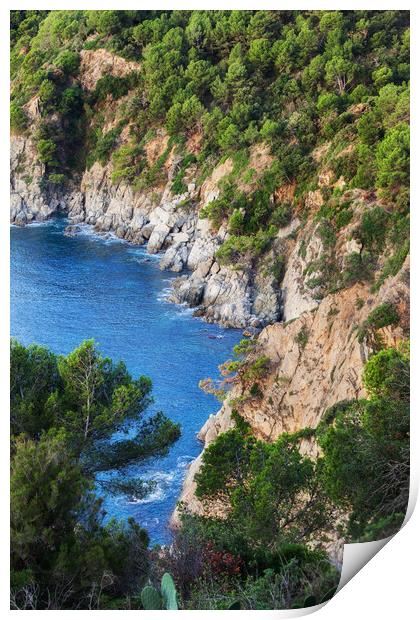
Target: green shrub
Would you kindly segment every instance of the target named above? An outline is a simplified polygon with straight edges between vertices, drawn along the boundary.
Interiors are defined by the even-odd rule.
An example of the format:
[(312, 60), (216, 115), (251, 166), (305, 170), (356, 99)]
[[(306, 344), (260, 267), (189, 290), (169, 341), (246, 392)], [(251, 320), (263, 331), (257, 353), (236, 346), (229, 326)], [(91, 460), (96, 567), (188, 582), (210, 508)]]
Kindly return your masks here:
[(345, 263), (341, 278), (342, 284), (343, 286), (348, 287), (358, 282), (369, 281), (373, 276), (374, 261), (372, 257), (369, 253), (361, 254), (357, 252), (354, 252), (346, 256)]
[(171, 187), (171, 192), (176, 195), (184, 194), (187, 190), (187, 187), (184, 182), (184, 178), (187, 168), (191, 165), (196, 162), (196, 158), (193, 154), (189, 154), (180, 162), (180, 167), (173, 180)]
[(383, 268), (373, 288), (374, 292), (378, 290), (385, 280), (387, 278), (391, 276), (395, 276), (399, 271), (402, 267), (407, 256), (409, 251), (409, 240), (406, 240), (401, 246), (401, 247), (397, 249), (393, 255), (387, 258)]
[(254, 235), (243, 236), (231, 235), (216, 252), (216, 259), (222, 264), (230, 264), (239, 263), (243, 259), (257, 258), (268, 249), (275, 235), (276, 230), (273, 226), (267, 232), (259, 231)]
[(88, 156), (87, 163), (89, 169), (95, 161), (99, 161), (103, 166), (107, 162), (112, 152), (116, 145), (124, 125), (124, 122), (120, 122), (116, 127), (104, 134), (100, 133), (99, 137), (93, 150)]
[(56, 95), (57, 93), (55, 85), (52, 81), (48, 79), (44, 79), (40, 84), (38, 92), (41, 102), (45, 104), (46, 106), (51, 105), (55, 102)]
[(52, 139), (44, 139), (40, 138), (36, 144), (38, 153), (39, 160), (44, 164), (52, 166), (57, 164), (57, 158), (56, 160), (57, 152), (57, 146)]
[(142, 146), (123, 145), (112, 154), (113, 170), (111, 177), (112, 183), (117, 183), (122, 180), (132, 184), (141, 173), (147, 164)]
[(356, 237), (362, 244), (364, 248), (370, 251), (379, 253), (383, 250), (385, 243), (389, 219), (389, 213), (383, 208), (379, 206), (376, 206), (363, 213), (361, 224), (355, 234)]
[(299, 349), (304, 349), (309, 339), (309, 331), (306, 325), (303, 325), (299, 332), (295, 337), (295, 341), (298, 345)]
[(386, 196), (393, 197), (397, 197), (402, 187), (409, 185), (409, 164), (410, 142), (410, 131), (408, 123), (400, 123), (388, 131), (383, 140), (378, 146), (376, 154), (376, 163), (378, 172), (376, 181), (377, 187), (383, 190)]
[(127, 94), (129, 90), (133, 88), (138, 80), (138, 75), (134, 72), (133, 72), (125, 77), (117, 77), (109, 74), (102, 77), (97, 81), (93, 95), (94, 99), (99, 102), (104, 101), (108, 95), (112, 97), (115, 100), (119, 99)]
[(363, 323), (358, 330), (358, 341), (361, 343), (368, 339), (371, 344), (378, 348), (383, 344), (375, 337), (375, 331), (384, 327), (390, 326), (398, 323), (400, 319), (398, 312), (395, 306), (392, 302), (385, 302), (374, 309)]
[(10, 123), (11, 131), (19, 134), (20, 133), (24, 132), (28, 124), (28, 120), (27, 116), (21, 107), (16, 104), (17, 103), (12, 102), (10, 108)]
[(347, 208), (342, 210), (336, 215), (335, 220), (335, 225), (338, 230), (342, 228), (343, 228), (349, 224), (353, 217), (353, 213), (351, 209)]
[(57, 56), (54, 62), (55, 66), (60, 69), (65, 73), (74, 75), (77, 71), (79, 67), (80, 61), (80, 57), (78, 53), (70, 50), (64, 50)]
[(55, 185), (60, 185), (64, 183), (66, 179), (66, 178), (65, 174), (59, 173), (53, 173), (48, 176), (48, 178), (49, 182)]

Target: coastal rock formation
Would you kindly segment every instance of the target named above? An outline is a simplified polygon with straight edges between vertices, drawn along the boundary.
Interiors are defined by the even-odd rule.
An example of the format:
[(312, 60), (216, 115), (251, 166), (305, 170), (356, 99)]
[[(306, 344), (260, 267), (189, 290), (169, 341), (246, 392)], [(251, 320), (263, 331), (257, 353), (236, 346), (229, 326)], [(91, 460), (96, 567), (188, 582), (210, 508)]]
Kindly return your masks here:
[[(228, 236), (227, 228), (222, 225), (218, 231), (213, 231), (209, 220), (199, 218), (200, 210), (219, 195), (218, 181), (233, 169), (230, 159), (216, 167), (198, 190), (192, 180), (185, 193), (174, 195), (171, 190), (172, 179), (178, 163), (175, 157), (169, 167), (166, 184), (157, 188), (136, 192), (125, 183), (113, 184), (111, 180), (111, 163), (104, 166), (97, 162), (66, 190), (46, 191), (42, 188), (42, 168), (36, 163), (36, 152), (31, 140), (12, 136), (11, 222), (18, 225), (47, 219), (60, 211), (66, 211), (70, 225), (85, 223), (93, 226), (97, 233), (113, 233), (118, 237), (134, 244), (146, 244), (149, 254), (162, 253), (160, 268), (180, 273), (185, 270), (185, 274), (174, 280), (168, 298), (172, 302), (191, 306), (206, 320), (230, 327), (263, 326), (280, 319), (282, 315), (282, 295), (274, 277), (248, 269), (234, 269), (219, 264), (216, 258), (217, 250)], [(154, 140), (154, 150), (149, 154), (153, 162), (167, 142), (167, 135), (162, 131), (160, 141)], [(27, 175), (28, 170), (34, 175), (30, 180)]]
[(10, 151), (11, 163), (10, 219), (13, 224), (23, 226), (33, 221), (43, 221), (49, 218), (58, 211), (65, 208), (65, 198), (61, 193), (50, 190), (46, 191), (42, 188), (43, 166), (37, 162), (37, 155), (36, 150), (30, 138), (18, 136), (12, 138)]
[[(249, 423), (256, 437), (271, 442), (284, 432), (293, 433), (305, 428), (315, 428), (325, 410), (340, 401), (363, 397), (365, 394), (361, 379), (364, 365), (370, 352), (366, 344), (358, 340), (358, 328), (368, 316), (373, 309), (386, 302), (392, 302), (399, 309), (401, 316), (408, 319), (409, 311), (409, 258), (396, 276), (385, 281), (378, 293), (371, 293), (369, 287), (358, 284), (348, 289), (327, 297), (315, 308), (305, 311), (297, 318), (286, 323), (278, 323), (264, 327), (257, 340), (256, 351), (250, 357), (250, 363), (255, 356), (265, 355), (269, 360), (268, 371), (259, 384), (262, 398), (251, 398), (240, 383), (235, 385), (217, 414), (210, 417), (197, 435), (204, 445), (204, 449), (220, 434), (233, 426), (231, 402), (239, 398), (241, 403), (236, 406), (242, 418)], [(194, 477), (200, 468), (202, 459), (202, 453), (192, 462), (185, 479), (180, 499), (191, 511), (205, 514), (205, 509), (195, 496)], [(381, 336), (388, 346), (394, 346), (403, 336), (403, 319), (399, 325), (381, 329)], [(317, 445), (310, 439), (302, 439), (301, 452), (316, 456), (318, 450)], [(179, 514), (177, 509), (171, 518), (172, 527), (179, 523)]]

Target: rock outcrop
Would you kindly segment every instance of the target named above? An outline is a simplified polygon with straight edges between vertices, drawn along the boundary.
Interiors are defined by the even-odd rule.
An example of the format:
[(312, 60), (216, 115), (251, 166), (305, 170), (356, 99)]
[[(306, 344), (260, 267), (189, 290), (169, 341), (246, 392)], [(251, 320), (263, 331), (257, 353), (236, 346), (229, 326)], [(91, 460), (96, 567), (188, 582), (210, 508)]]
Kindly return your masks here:
[[(409, 258), (396, 276), (385, 281), (378, 293), (372, 294), (368, 286), (359, 284), (325, 298), (313, 309), (302, 312), (298, 318), (285, 323), (277, 323), (264, 328), (258, 337), (255, 355), (265, 355), (269, 360), (269, 369), (260, 384), (261, 398), (251, 398), (240, 383), (235, 385), (217, 414), (209, 417), (198, 436), (206, 448), (219, 434), (234, 426), (231, 416), (231, 402), (240, 397), (240, 404), (236, 407), (242, 416), (250, 425), (255, 436), (271, 442), (284, 432), (292, 433), (308, 427), (315, 429), (324, 411), (339, 401), (363, 397), (362, 373), (369, 351), (366, 344), (358, 341), (358, 328), (374, 308), (385, 302), (393, 302), (404, 319), (409, 315)], [(202, 457), (201, 453), (192, 463), (185, 479), (180, 499), (193, 512), (206, 513), (195, 495), (194, 477), (201, 465)], [(381, 335), (390, 347), (404, 337), (403, 318), (398, 326), (385, 328), (381, 331)], [(317, 446), (311, 440), (302, 440), (302, 452), (312, 455), (317, 454)], [(171, 521), (173, 526), (177, 526), (179, 515), (176, 510)]]
[[(174, 281), (168, 299), (175, 303), (186, 304), (194, 308), (197, 315), (225, 326), (241, 328), (251, 325), (261, 327), (280, 319), (282, 315), (281, 292), (274, 278), (252, 269), (235, 269), (219, 264), (215, 253), (229, 234), (224, 225), (217, 231), (212, 230), (209, 220), (199, 218), (200, 210), (219, 195), (218, 182), (233, 169), (230, 159), (215, 168), (198, 190), (193, 177), (188, 184), (187, 191), (175, 196), (171, 190), (173, 176), (179, 163), (174, 155), (169, 157), (166, 183), (158, 187), (136, 192), (128, 185), (121, 183), (113, 184), (111, 180), (112, 164), (102, 165), (97, 162), (65, 190), (43, 189), (43, 169), (36, 161), (36, 149), (29, 138), (12, 137), (11, 162), (11, 222), (18, 225), (46, 219), (61, 211), (67, 212), (70, 225), (91, 224), (98, 233), (113, 233), (118, 237), (134, 244), (146, 244), (149, 254), (163, 253), (159, 267), (179, 273), (186, 272)], [(167, 146), (167, 135), (162, 130), (147, 151), (152, 164)]]
[(13, 224), (23, 226), (34, 221), (44, 221), (60, 210), (66, 208), (67, 196), (59, 192), (55, 192), (51, 188), (47, 191), (42, 187), (43, 171), (43, 166), (37, 163), (37, 155), (36, 150), (30, 138), (18, 137), (12, 137), (10, 153), (11, 161), (10, 219)]

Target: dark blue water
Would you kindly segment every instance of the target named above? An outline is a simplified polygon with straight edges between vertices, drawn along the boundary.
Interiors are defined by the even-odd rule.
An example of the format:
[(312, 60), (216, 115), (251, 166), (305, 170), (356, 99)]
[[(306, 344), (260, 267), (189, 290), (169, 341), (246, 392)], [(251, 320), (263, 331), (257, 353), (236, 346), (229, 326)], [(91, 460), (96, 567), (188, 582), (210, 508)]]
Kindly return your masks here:
[(164, 301), (164, 296), (173, 275), (159, 270), (156, 257), (150, 257), (144, 248), (132, 246), (115, 239), (107, 240), (87, 233), (71, 238), (63, 236), (66, 220), (57, 220), (44, 224), (11, 229), (11, 334), (26, 345), (34, 342), (48, 346), (56, 353), (67, 354), (85, 339), (95, 338), (103, 354), (116, 360), (123, 359), (134, 376), (142, 374), (150, 376), (153, 382), (154, 403), (151, 412), (161, 410), (173, 420), (181, 423), (182, 435), (167, 456), (137, 468), (144, 478), (156, 480), (158, 484), (152, 494), (140, 501), (129, 502), (121, 497), (108, 497), (104, 503), (109, 515), (123, 518), (132, 516), (147, 528), (153, 542), (164, 543), (169, 541), (168, 519), (176, 503), (188, 463), (199, 453), (201, 447), (195, 436), (210, 414), (218, 409), (217, 401), (197, 388), (199, 380), (208, 376), (217, 377), (217, 366), (229, 357), (233, 346), (240, 338), (239, 330), (227, 330), (192, 317), (190, 311)]

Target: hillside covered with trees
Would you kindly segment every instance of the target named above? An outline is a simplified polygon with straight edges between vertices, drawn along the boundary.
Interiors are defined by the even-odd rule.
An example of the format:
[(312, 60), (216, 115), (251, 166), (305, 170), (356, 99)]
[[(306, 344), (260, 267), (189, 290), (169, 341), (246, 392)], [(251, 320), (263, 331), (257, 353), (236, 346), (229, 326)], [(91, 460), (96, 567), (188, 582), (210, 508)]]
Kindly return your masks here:
[[(396, 252), (387, 270), (395, 271), (406, 253), (409, 168), (409, 12), (393, 11), (302, 12), (282, 11), (17, 11), (12, 12), (11, 60), (12, 78), (11, 131), (33, 134), (45, 184), (62, 185), (74, 178), (97, 160), (103, 164), (111, 159), (114, 183), (127, 183), (140, 190), (156, 185), (173, 144), (183, 156), (171, 187), (176, 195), (186, 189), (183, 180), (189, 165), (198, 164), (197, 176), (204, 178), (220, 160), (231, 156), (234, 170), (223, 181), (222, 193), (201, 212), (217, 226), (227, 219), (230, 236), (219, 251), (219, 261), (230, 263), (267, 252), (279, 227), (288, 223), (295, 209), (306, 210), (305, 196), (317, 188), (320, 165), (310, 156), (318, 146), (329, 145), (322, 162), (334, 179), (323, 187), (322, 216), (330, 247), (335, 233), (353, 218), (349, 202), (341, 197), (345, 189), (358, 188), (374, 192), (384, 204), (371, 214), (359, 236), (365, 250), (360, 272), (372, 271), (372, 253), (382, 249), (387, 240)], [(123, 77), (105, 74), (90, 91), (79, 81), (81, 51), (104, 49), (132, 63)], [(157, 127), (165, 127), (170, 136), (168, 147), (150, 167), (144, 149)], [(261, 175), (249, 165), (249, 148), (259, 143), (268, 143), (273, 160)], [(292, 184), (294, 196), (272, 203), (272, 195), (279, 187)], [(108, 108), (119, 102), (117, 119), (108, 131), (104, 128)], [(36, 99), (41, 115), (35, 126), (28, 117), (27, 104)], [(189, 153), (185, 143), (189, 135), (200, 133), (199, 152)], [(327, 289), (337, 285), (338, 274), (328, 274)], [(129, 128), (128, 137), (120, 138), (124, 126)]]
[(187, 304), (207, 320), (247, 329), (215, 382), (203, 378), (202, 387), (223, 401), (222, 410), (205, 425), (205, 450), (189, 470), (171, 547), (150, 548), (147, 532), (136, 522), (107, 521), (101, 506), (103, 493), (149, 494), (151, 485), (124, 476), (130, 464), (165, 454), (181, 430), (162, 413), (150, 417), (151, 383), (147, 377), (132, 379), (124, 364), (103, 358), (92, 340), (63, 357), (37, 345), (11, 344), (11, 474), (12, 608), (19, 609), (286, 609), (313, 606), (333, 596), (339, 580), (339, 561), (332, 548), (346, 541), (370, 541), (396, 533), (404, 519), (409, 489), (409, 12), (403, 11), (11, 11), (11, 106), (13, 223), (22, 225), (66, 212), (71, 236), (82, 222), (163, 255), (160, 268), (184, 273), (172, 282), (172, 301)]

